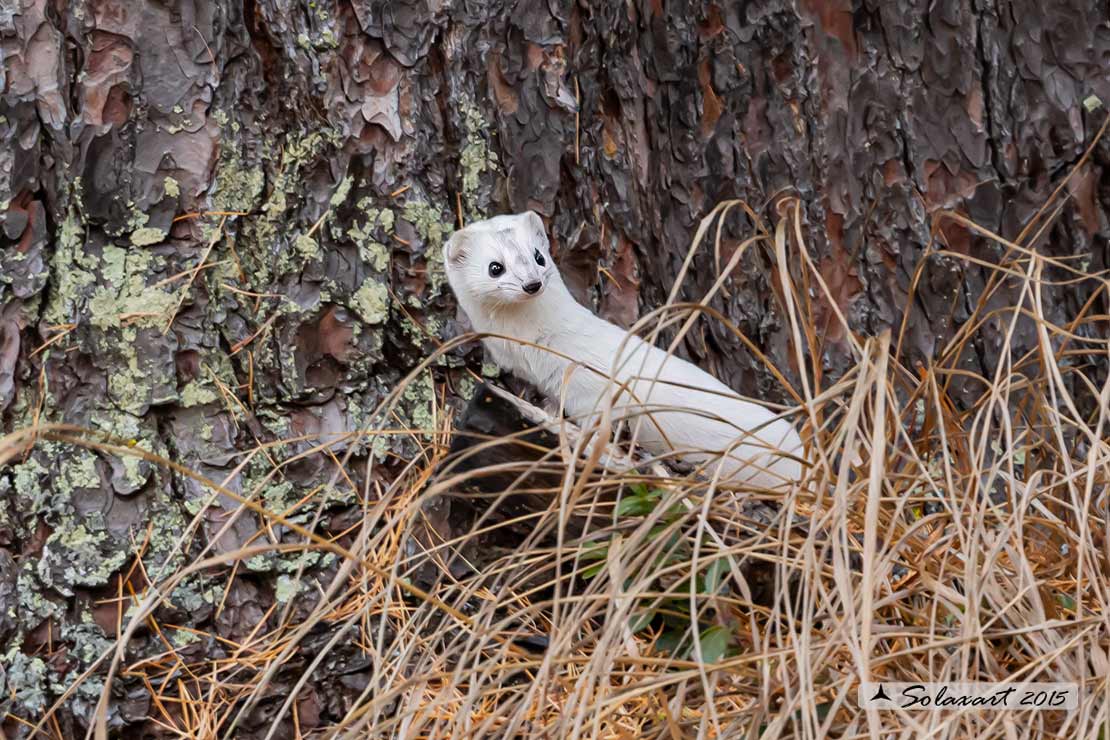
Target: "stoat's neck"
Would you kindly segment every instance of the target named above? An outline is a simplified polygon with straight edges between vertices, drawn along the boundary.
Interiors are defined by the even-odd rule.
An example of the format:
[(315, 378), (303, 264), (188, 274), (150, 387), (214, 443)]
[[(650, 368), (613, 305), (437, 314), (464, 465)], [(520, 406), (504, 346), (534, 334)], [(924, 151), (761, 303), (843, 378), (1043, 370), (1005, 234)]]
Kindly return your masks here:
[(480, 301), (468, 296), (460, 302), (476, 331), (500, 334), (532, 342), (544, 337), (549, 337), (566, 329), (569, 323), (579, 319), (583, 311), (590, 313), (573, 298), (562, 281), (558, 279), (551, 279), (540, 296), (525, 302), (497, 305)]

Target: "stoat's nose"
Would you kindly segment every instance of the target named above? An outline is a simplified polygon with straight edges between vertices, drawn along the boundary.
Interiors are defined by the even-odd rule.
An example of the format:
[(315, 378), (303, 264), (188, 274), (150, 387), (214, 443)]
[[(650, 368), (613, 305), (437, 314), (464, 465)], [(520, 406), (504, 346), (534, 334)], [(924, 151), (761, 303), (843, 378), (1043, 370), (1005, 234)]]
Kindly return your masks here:
[(542, 286), (542, 281), (533, 281), (522, 286), (524, 291), (529, 294), (534, 294), (538, 292)]

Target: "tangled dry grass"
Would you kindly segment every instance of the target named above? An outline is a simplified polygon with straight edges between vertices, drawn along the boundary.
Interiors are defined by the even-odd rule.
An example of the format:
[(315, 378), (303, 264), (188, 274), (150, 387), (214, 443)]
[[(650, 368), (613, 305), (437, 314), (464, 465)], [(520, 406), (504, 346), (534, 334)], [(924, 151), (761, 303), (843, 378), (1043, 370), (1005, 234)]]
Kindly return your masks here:
[[(455, 419), (445, 406), (423, 450), (386, 487), (361, 492), (365, 512), (342, 545), (288, 519), (297, 511), (269, 512), (250, 491), (239, 496), (208, 480), (210, 488), (240, 501), (243, 514), (287, 526), (301, 537), (300, 544), (265, 544), (205, 558), (121, 598), (120, 639), (86, 675), (109, 675), (93, 735), (108, 737), (104, 708), (113, 676), (142, 677), (153, 697), (151, 722), (170, 737), (235, 737), (258, 702), (274, 696), (276, 675), (295, 657), (305, 663), (298, 681), (282, 683), (264, 737), (544, 738), (843, 737), (1098, 737), (1106, 726), (1110, 643), (1110, 542), (1107, 538), (1110, 384), (1093, 382), (1110, 355), (1105, 329), (1108, 280), (1031, 248), (1061, 202), (1055, 197), (1021, 237), (1011, 243), (953, 214), (942, 214), (1006, 247), (987, 292), (1004, 280), (1021, 285), (1021, 302), (1000, 314), (1006, 331), (998, 370), (973, 408), (959, 409), (950, 394), (960, 349), (984, 326), (986, 301), (931, 366), (912, 371), (901, 360), (900, 332), (854, 341), (859, 364), (846, 376), (827, 383), (808, 357), (820, 340), (811, 297), (829, 293), (805, 250), (798, 209), (787, 202), (776, 226), (754, 238), (721, 267), (717, 291), (748, 246), (759, 244), (774, 255), (803, 380), (794, 419), (805, 429), (813, 465), (804, 481), (784, 492), (738, 491), (657, 467), (618, 469), (579, 454), (583, 438), (565, 425), (554, 428), (559, 444), (524, 459), (461, 472), (448, 448)], [(343, 563), (303, 620), (278, 605), (243, 643), (225, 645), (224, 658), (196, 661), (167, 641), (165, 654), (134, 661), (124, 647), (138, 626), (160, 629), (153, 615), (161, 599), (188, 573), (222, 567), (234, 578), (234, 562), (273, 548), (330, 551)], [(1083, 687), (1077, 712), (865, 712), (856, 705), (856, 687), (863, 681), (1076, 681)], [(369, 661), (369, 680), (338, 722), (323, 725), (306, 715), (305, 688), (338, 647), (354, 643)], [(447, 534), (426, 522), (435, 500), (464, 500), (465, 483), (492, 473), (519, 479), (497, 496), (468, 499), (477, 516), (465, 529)], [(1049, 266), (1100, 286), (1092, 300), (1063, 324), (1046, 319), (1040, 295)], [(125, 443), (71, 428), (45, 425), (4, 439), (3, 456), (43, 437), (91, 446), (116, 455), (146, 455)], [(668, 305), (648, 318), (657, 325), (722, 319), (702, 305)], [(1040, 341), (1036, 352), (1019, 358), (1007, 350), (1018, 321), (1033, 321)], [(691, 249), (721, 247), (711, 227), (739, 204), (729, 202), (706, 219)], [(21, 719), (47, 736), (59, 731), (52, 718), (67, 696), (42, 717)], [(500, 531), (525, 532), (508, 547), (490, 547)], [(486, 440), (470, 451), (522, 442), (515, 438)], [(304, 640), (322, 630), (326, 638), (305, 655)], [(385, 420), (404, 388), (398, 388), (378, 417)], [(362, 434), (412, 434), (382, 427)], [(319, 513), (310, 497), (296, 509)], [(518, 495), (533, 505), (505, 508)], [(939, 246), (934, 254), (968, 260)]]

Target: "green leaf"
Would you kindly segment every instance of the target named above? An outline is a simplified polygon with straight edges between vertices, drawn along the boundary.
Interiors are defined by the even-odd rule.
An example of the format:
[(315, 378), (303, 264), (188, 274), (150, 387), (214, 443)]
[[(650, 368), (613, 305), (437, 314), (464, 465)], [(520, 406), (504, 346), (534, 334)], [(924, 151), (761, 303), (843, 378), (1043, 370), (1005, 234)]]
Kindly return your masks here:
[(676, 503), (668, 509), (662, 520), (669, 524), (683, 517), (688, 512), (681, 503)]
[(597, 542), (586, 546), (579, 554), (579, 559), (587, 561), (603, 559), (607, 558), (610, 542)]
[(729, 570), (727, 557), (719, 557), (710, 563), (704, 578), (702, 593), (710, 594), (714, 594), (719, 591), (723, 577)]
[(664, 632), (658, 639), (655, 646), (657, 650), (664, 652), (673, 657), (679, 657), (677, 652), (686, 634), (685, 629), (672, 629)]
[(689, 625), (689, 618), (687, 613), (683, 613), (679, 608), (681, 605), (675, 600), (668, 600), (666, 603), (666, 610), (661, 612), (665, 624), (672, 629), (686, 629)]
[(651, 512), (655, 507), (662, 492), (661, 490), (648, 490), (645, 486), (631, 486), (632, 494), (622, 497), (617, 506), (616, 512), (617, 516), (642, 516)]
[(597, 576), (606, 566), (606, 562), (602, 561), (591, 566), (581, 571), (581, 577), (587, 580), (589, 580)]
[(647, 628), (654, 619), (656, 615), (656, 609), (648, 609), (638, 614), (633, 614), (630, 618), (630, 629), (634, 634)]
[(702, 632), (700, 638), (702, 659), (704, 663), (718, 663), (727, 651), (731, 637), (730, 629), (716, 624)]

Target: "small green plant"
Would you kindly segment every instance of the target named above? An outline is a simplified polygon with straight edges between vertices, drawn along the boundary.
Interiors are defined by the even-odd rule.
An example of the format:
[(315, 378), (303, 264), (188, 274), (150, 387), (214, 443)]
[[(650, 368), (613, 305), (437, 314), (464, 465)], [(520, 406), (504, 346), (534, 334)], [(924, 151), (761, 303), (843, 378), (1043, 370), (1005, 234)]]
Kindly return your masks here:
[[(656, 547), (659, 553), (644, 566), (648, 575), (652, 574), (646, 591), (673, 594), (665, 597), (654, 596), (641, 598), (633, 609), (629, 625), (632, 633), (658, 632), (655, 648), (677, 659), (697, 658), (693, 633), (697, 630), (702, 662), (714, 663), (733, 653), (737, 646), (735, 632), (731, 627), (732, 619), (714, 602), (702, 603), (722, 593), (729, 566), (728, 557), (702, 552), (697, 573), (674, 576), (677, 567), (693, 561), (693, 548), (689, 538), (683, 536), (681, 522), (689, 512), (676, 502), (658, 515), (659, 521), (639, 542), (642, 548)], [(620, 497), (614, 510), (617, 519), (646, 518), (654, 514), (665, 499), (666, 490), (638, 483), (629, 486), (627, 494)], [(591, 563), (579, 572), (586, 581), (596, 578), (607, 566), (612, 544), (610, 540), (588, 544), (579, 555), (580, 561)], [(625, 579), (622, 587), (628, 590), (641, 574), (632, 572)], [(691, 613), (691, 592), (698, 607), (696, 619)]]

